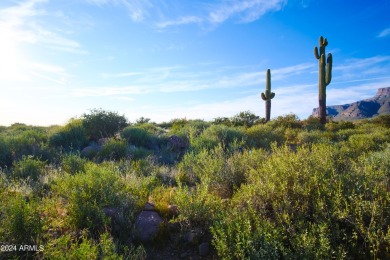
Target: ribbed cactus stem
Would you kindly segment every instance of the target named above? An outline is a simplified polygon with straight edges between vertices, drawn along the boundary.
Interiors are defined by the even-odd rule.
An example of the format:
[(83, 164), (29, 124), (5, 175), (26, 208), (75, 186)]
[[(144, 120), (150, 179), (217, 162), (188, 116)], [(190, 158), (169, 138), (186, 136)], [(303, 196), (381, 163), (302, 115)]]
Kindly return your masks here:
[(271, 99), (273, 99), (275, 95), (275, 93), (271, 92), (271, 74), (270, 69), (267, 69), (266, 78), (266, 88), (265, 93), (261, 93), (261, 97), (265, 102), (266, 117), (266, 121), (267, 123), (270, 119), (271, 105)]
[(333, 54), (329, 53), (326, 61), (325, 60), (325, 48), (328, 44), (327, 38), (319, 37), (319, 51), (317, 47), (314, 48), (314, 52), (315, 58), (319, 60), (319, 117), (322, 124), (326, 124), (326, 86), (328, 86), (331, 81), (332, 73), (332, 55)]

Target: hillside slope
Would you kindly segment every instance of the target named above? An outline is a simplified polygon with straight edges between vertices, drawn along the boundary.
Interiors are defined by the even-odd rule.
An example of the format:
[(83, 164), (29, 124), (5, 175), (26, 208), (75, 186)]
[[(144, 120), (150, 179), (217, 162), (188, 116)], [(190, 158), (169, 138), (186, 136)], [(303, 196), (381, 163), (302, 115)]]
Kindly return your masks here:
[[(383, 114), (390, 114), (390, 87), (385, 88), (379, 88), (375, 96), (371, 98), (355, 102), (348, 104), (331, 106), (327, 106), (327, 115), (332, 117), (336, 121), (344, 120), (349, 121), (354, 120), (374, 117)], [(317, 116), (318, 112), (318, 108), (314, 108), (312, 114), (313, 116)]]

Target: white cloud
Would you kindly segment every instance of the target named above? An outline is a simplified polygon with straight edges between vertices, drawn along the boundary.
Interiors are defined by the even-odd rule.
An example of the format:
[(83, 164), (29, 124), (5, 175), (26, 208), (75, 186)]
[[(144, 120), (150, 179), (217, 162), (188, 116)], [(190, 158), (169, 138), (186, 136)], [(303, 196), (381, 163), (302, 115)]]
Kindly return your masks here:
[(109, 5), (122, 6), (126, 8), (132, 20), (136, 22), (139, 22), (145, 19), (146, 16), (148, 16), (149, 12), (148, 10), (153, 7), (153, 4), (148, 0), (86, 0), (87, 3), (94, 5), (100, 6), (105, 5)]
[(258, 19), (266, 13), (274, 11), (278, 11), (288, 2), (285, 0), (247, 0), (239, 1), (231, 0), (221, 2), (215, 9), (209, 13), (208, 18), (209, 22), (213, 24), (220, 24), (233, 17), (238, 16), (240, 21), (245, 23), (248, 22), (252, 22)]
[(185, 15), (181, 15), (177, 18), (168, 18), (156, 23), (157, 27), (162, 29), (173, 26), (179, 26), (183, 25), (196, 24), (207, 27), (213, 28), (229, 20), (233, 20), (240, 23), (248, 23), (257, 20), (267, 13), (281, 10), (287, 2), (287, 0), (239, 0), (241, 1), (233, 0), (218, 0), (211, 3), (200, 5), (194, 4), (190, 14)]
[[(42, 19), (53, 15), (46, 11), (43, 4), (47, 3), (49, 0), (28, 0), (11, 7), (0, 9), (0, 32), (3, 36), (5, 32), (8, 37), (3, 37), (4, 44), (9, 44), (13, 45), (22, 44), (31, 44), (40, 45), (57, 50), (76, 53), (86, 53), (78, 42), (55, 32), (55, 31), (59, 32), (63, 31), (57, 28), (50, 22), (44, 19)], [(53, 29), (48, 29), (50, 25)]]
[(386, 36), (390, 35), (390, 28), (386, 28), (388, 29), (385, 29), (376, 36), (379, 38), (388, 37)]
[(201, 24), (204, 20), (203, 18), (196, 16), (184, 16), (182, 17), (181, 17), (176, 20), (169, 20), (157, 23), (157, 27), (160, 28), (164, 28), (172, 26), (186, 25), (191, 24)]

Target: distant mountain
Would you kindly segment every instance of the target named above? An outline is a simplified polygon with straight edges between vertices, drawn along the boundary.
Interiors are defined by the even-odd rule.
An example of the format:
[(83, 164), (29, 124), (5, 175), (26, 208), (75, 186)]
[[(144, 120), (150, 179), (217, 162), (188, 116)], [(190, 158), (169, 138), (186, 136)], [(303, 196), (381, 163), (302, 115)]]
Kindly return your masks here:
[[(327, 106), (327, 115), (333, 117), (333, 120), (338, 121), (342, 120), (349, 121), (359, 119), (369, 118), (377, 116), (383, 114), (390, 114), (390, 87), (385, 88), (379, 88), (375, 96), (371, 98), (359, 101), (349, 104), (331, 106)], [(314, 108), (311, 116), (318, 116), (318, 108)]]

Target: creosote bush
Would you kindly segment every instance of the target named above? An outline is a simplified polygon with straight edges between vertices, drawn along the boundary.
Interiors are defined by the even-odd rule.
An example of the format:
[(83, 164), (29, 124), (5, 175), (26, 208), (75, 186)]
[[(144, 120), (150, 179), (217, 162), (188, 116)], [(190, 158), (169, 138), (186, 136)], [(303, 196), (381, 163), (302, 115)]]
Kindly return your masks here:
[(45, 167), (46, 163), (40, 160), (30, 156), (24, 156), (22, 159), (14, 163), (13, 168), (13, 177), (20, 179), (26, 179), (28, 178), (34, 181), (37, 181), (41, 175), (42, 176), (45, 172)]
[(81, 119), (71, 119), (70, 122), (63, 127), (59, 129), (54, 133), (50, 137), (49, 142), (50, 146), (55, 147), (60, 147), (66, 150), (79, 150), (85, 146), (88, 142), (86, 131), (84, 127)]
[(97, 141), (102, 138), (112, 137), (118, 132), (124, 128), (128, 125), (127, 120), (124, 116), (119, 114), (115, 112), (107, 111), (100, 109), (93, 109), (88, 113), (83, 114), (81, 118), (84, 129), (85, 128), (88, 138), (93, 141)]

